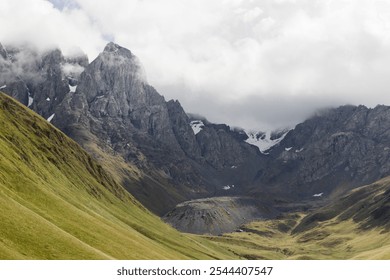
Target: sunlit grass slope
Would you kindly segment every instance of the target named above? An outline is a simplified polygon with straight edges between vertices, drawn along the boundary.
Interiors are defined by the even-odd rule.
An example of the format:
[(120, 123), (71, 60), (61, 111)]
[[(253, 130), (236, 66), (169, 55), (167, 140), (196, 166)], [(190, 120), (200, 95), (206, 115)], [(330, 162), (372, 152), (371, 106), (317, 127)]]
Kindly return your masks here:
[(385, 178), (373, 184), (356, 189), (332, 204), (307, 214), (302, 213), (285, 215), (279, 219), (253, 222), (242, 227), (244, 232), (238, 232), (225, 235), (221, 237), (207, 237), (208, 240), (213, 240), (217, 245), (228, 249), (243, 257), (250, 259), (390, 259), (390, 178)]
[(236, 258), (238, 257), (203, 238), (182, 234), (165, 224), (160, 219), (149, 212), (121, 187), (111, 176), (74, 142), (37, 115), (10, 98), (0, 93), (0, 259), (185, 259)]
[(274, 220), (252, 222), (242, 227), (243, 231), (216, 237), (197, 236), (180, 233), (164, 223), (140, 204), (108, 173), (75, 143), (36, 114), (0, 92), (0, 259), (226, 259), (237, 258), (260, 259), (390, 259), (390, 178), (386, 178), (373, 184), (356, 189), (333, 203), (309, 213), (289, 214)]

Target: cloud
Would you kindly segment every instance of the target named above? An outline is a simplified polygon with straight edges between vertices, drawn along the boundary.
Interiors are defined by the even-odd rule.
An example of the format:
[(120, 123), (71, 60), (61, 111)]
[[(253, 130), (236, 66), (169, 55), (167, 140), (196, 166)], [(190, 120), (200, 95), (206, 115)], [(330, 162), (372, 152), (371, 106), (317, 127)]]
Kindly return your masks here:
[(24, 40), (33, 42), (41, 47), (56, 45), (69, 51), (74, 46), (79, 46), (92, 58), (100, 52), (107, 40), (113, 39), (118, 43), (128, 48), (139, 57), (146, 70), (149, 82), (167, 98), (179, 99), (187, 111), (202, 114), (212, 120), (249, 128), (260, 128), (290, 125), (303, 120), (319, 108), (340, 105), (347, 103), (374, 106), (378, 104), (390, 104), (390, 81), (388, 77), (390, 61), (390, 3), (385, 1), (359, 0), (297, 0), (222, 0), (218, 1), (196, 0), (100, 0), (98, 5), (92, 0), (51, 1), (35, 0), (5, 0), (0, 3), (2, 14), (0, 21), (0, 42), (8, 42)]
[(256, 8), (247, 11), (243, 10), (245, 11), (243, 17), (244, 22), (249, 22), (254, 20), (258, 18), (263, 12), (259, 7), (254, 7)]
[[(101, 32), (90, 20), (83, 10), (74, 8), (75, 6), (71, 9), (63, 6), (61, 11), (53, 6), (49, 1), (41, 0), (5, 0), (0, 3), (1, 18), (0, 16), (0, 41), (4, 44), (16, 44), (31, 43), (40, 50), (45, 50), (60, 47), (65, 54), (73, 52), (75, 47), (79, 46), (86, 52), (95, 56), (104, 47), (105, 43), (102, 37)], [(58, 3), (62, 1), (55, 1)]]
[(4, 84), (7, 82), (13, 82), (17, 81), (21, 79), (32, 83), (36, 83), (40, 82), (42, 78), (39, 72), (38, 66), (38, 62), (41, 58), (37, 51), (33, 49), (27, 49), (19, 51), (11, 49), (9, 49), (7, 53), (12, 61), (12, 64), (9, 59), (5, 60), (0, 56), (0, 84)]
[(62, 72), (67, 76), (72, 76), (77, 77), (84, 71), (84, 67), (78, 64), (72, 63), (66, 63), (62, 65)]

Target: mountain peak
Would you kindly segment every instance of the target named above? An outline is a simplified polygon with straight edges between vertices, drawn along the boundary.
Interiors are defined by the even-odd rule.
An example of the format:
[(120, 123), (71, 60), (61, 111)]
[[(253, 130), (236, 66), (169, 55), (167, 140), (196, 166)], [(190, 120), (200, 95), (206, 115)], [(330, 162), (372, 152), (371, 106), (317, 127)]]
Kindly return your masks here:
[(117, 51), (120, 47), (119, 45), (114, 43), (115, 42), (110, 42), (105, 46), (104, 51), (107, 52), (113, 52)]
[(130, 58), (134, 57), (130, 50), (127, 49), (113, 42), (111, 42), (107, 44), (104, 49), (104, 53), (109, 53), (118, 55)]

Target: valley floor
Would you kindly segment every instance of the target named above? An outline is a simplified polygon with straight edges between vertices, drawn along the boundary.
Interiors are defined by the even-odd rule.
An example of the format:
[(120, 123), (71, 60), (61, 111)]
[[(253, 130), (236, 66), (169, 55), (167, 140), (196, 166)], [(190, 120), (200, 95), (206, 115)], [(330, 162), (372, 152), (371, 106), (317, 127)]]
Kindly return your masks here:
[(305, 215), (303, 214), (290, 214), (276, 220), (260, 221), (256, 221), (242, 227), (242, 232), (235, 232), (216, 237), (210, 236), (203, 238), (213, 241), (219, 246), (226, 249), (239, 256), (248, 259), (340, 259), (390, 259), (390, 236), (389, 232), (378, 228), (367, 230), (360, 229), (358, 224), (350, 220), (340, 222), (337, 218), (332, 219), (324, 222), (312, 229), (298, 233), (294, 233), (294, 228)]

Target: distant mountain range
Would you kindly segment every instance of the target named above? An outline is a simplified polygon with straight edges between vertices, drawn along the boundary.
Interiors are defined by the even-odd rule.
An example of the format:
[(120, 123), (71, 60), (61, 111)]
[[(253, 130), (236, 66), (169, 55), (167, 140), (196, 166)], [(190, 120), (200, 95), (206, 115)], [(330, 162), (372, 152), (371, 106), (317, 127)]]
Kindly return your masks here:
[[(211, 123), (206, 118), (185, 113), (178, 100), (166, 101), (147, 81), (141, 63), (132, 52), (114, 43), (109, 43), (91, 64), (84, 54), (66, 58), (59, 50), (40, 52), (29, 46), (17, 47), (0, 45), (0, 90), (34, 111), (74, 140), (91, 155), (114, 180), (150, 210), (183, 231), (202, 233), (220, 233), (236, 228), (249, 219), (269, 218), (284, 212), (300, 211), (333, 203), (354, 189), (374, 182), (390, 175), (390, 107), (382, 105), (372, 108), (361, 106), (346, 106), (324, 110), (292, 129), (258, 132)], [(230, 201), (240, 209), (235, 212), (237, 217), (225, 219), (229, 226), (214, 230), (215, 223), (226, 208), (226, 201)], [(199, 219), (198, 207), (206, 211), (199, 217), (208, 216), (211, 222), (201, 223), (192, 230), (187, 221)], [(203, 201), (216, 205), (219, 211), (208, 211)], [(252, 214), (248, 214), (249, 209), (255, 209)], [(202, 199), (197, 202), (184, 201)]]

